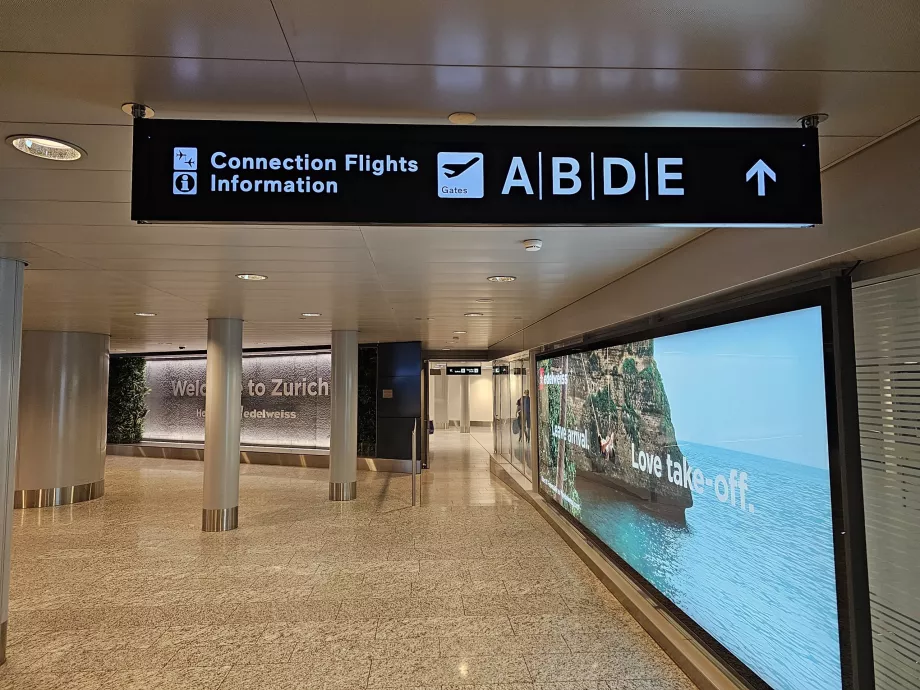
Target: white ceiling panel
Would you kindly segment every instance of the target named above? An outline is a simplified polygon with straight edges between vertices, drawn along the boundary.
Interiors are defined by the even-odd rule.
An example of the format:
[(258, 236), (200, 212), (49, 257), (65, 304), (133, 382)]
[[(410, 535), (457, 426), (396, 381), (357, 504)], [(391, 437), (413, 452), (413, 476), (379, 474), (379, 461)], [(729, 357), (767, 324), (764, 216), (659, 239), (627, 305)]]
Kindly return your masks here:
[(476, 112), (482, 124), (547, 122), (627, 126), (795, 126), (797, 117), (814, 112), (827, 112), (831, 117), (820, 129), (827, 135), (880, 136), (920, 114), (920, 72), (909, 73), (718, 71), (645, 69), (612, 70), (398, 65), (298, 64), (318, 119), (325, 121), (341, 121), (355, 118), (414, 122), (441, 119), (455, 110)]
[(88, 153), (80, 159), (63, 165), (59, 162), (46, 160), (24, 154), (9, 146), (0, 146), (0, 169), (11, 168), (56, 171), (81, 171), (85, 170), (106, 171), (131, 171), (132, 128), (130, 118), (124, 118), (120, 125), (89, 125), (12, 122), (0, 122), (0, 142), (15, 134), (41, 134), (76, 144)]
[(270, 61), (43, 54), (27, 53), (0, 53), (0, 120), (22, 122), (125, 124), (131, 119), (120, 110), (125, 101), (137, 101), (153, 105), (158, 117), (276, 119), (293, 118), (313, 121), (313, 117), (296, 68), (291, 62)]
[(0, 168), (0, 200), (43, 200), (52, 201), (129, 203), (131, 196), (131, 186), (130, 173), (118, 171), (76, 170), (57, 169), (51, 170)]
[(7, 51), (125, 55), (140, 55), (281, 60), (291, 58), (270, 2), (255, 2), (251, 0), (37, 0), (5, 0), (3, 4), (3, 20), (0, 24), (0, 49)]
[[(247, 225), (225, 226), (218, 225), (152, 224), (135, 224), (95, 226), (36, 224), (19, 225), (8, 223), (0, 225), (0, 241), (33, 241), (37, 243), (77, 243), (82, 246), (97, 244), (161, 245), (182, 247), (191, 246), (279, 247), (352, 248), (365, 248), (364, 240), (359, 228), (350, 226), (334, 228), (308, 226), (278, 227)], [(79, 251), (94, 252), (90, 247)]]
[(474, 65), (723, 69), (916, 70), (916, 46), (920, 44), (920, 16), (915, 0), (707, 0), (689, 3), (684, 0), (583, 0), (573, 3), (542, 0), (439, 2), (412, 0), (329, 2), (325, 0), (274, 0), (295, 59), (303, 61)]
[[(266, 120), (443, 123), (449, 112), (473, 110), (480, 125), (515, 124), (687, 126), (795, 126), (796, 117), (819, 110), (831, 115), (821, 127), (821, 165), (829, 165), (920, 116), (920, 7), (915, 0), (704, 0), (694, 3), (672, 0), (503, 1), (355, 0), (343, 4), (321, 0), (0, 0), (0, 140), (17, 133), (42, 134), (73, 142), (88, 153), (74, 164), (41, 161), (0, 145), (0, 255), (27, 260), (24, 327), (108, 332), (116, 349), (149, 350), (202, 349), (208, 316), (241, 316), (247, 347), (328, 343), (331, 328), (359, 328), (361, 341), (422, 338), (425, 347), (483, 348), (706, 232), (706, 228), (379, 227), (133, 224), (130, 220), (131, 119), (119, 109), (125, 101), (141, 101), (155, 108), (158, 117)], [(266, 273), (265, 283), (245, 283), (233, 277), (236, 272)], [(522, 239), (543, 239), (542, 252), (523, 252)], [(486, 276), (516, 274), (514, 284), (489, 283)], [(157, 311), (154, 319), (134, 317), (136, 311)], [(317, 319), (300, 318), (303, 311), (323, 312)]]

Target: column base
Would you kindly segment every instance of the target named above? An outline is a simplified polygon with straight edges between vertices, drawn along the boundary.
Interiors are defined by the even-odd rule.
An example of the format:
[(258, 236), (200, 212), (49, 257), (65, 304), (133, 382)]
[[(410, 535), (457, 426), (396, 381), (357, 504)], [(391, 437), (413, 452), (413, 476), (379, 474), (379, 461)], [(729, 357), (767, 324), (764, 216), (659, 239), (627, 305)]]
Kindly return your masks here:
[(460, 433), (466, 433), (466, 434), (470, 433), (470, 426), (465, 426), (465, 427), (461, 425), (460, 428)]
[(356, 481), (350, 482), (330, 482), (329, 487), (329, 500), (334, 501), (348, 501), (356, 499)]
[(230, 508), (203, 509), (202, 514), (202, 531), (207, 532), (219, 532), (232, 530), (238, 528), (238, 506)]
[(6, 662), (6, 652), (8, 632), (8, 621), (4, 621), (0, 626), (0, 665)]
[(36, 508), (53, 507), (73, 504), (101, 498), (104, 494), (104, 479), (95, 482), (66, 487), (46, 489), (19, 489), (14, 492), (14, 508), (18, 509), (27, 508)]

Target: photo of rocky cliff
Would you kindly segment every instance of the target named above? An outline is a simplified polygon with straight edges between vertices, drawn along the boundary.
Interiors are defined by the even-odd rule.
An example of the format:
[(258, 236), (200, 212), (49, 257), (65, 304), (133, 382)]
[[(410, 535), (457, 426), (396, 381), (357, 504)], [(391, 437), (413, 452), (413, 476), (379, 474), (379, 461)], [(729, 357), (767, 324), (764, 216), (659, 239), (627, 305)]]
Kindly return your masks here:
[[(667, 456), (675, 463), (682, 463), (683, 455), (676, 439), (665, 387), (655, 361), (653, 340), (644, 341), (541, 361), (545, 374), (555, 374), (562, 383), (546, 384), (541, 392), (541, 412), (550, 423), (541, 426), (541, 448), (549, 451), (541, 464), (544, 484), (562, 488), (573, 503), (577, 501), (577, 484), (586, 481), (604, 484), (653, 509), (681, 517), (685, 509), (693, 505), (692, 491), (668, 481), (665, 463)], [(662, 478), (632, 467), (633, 449), (659, 456), (662, 462)], [(552, 437), (555, 424), (584, 433), (579, 444)], [(564, 461), (560, 471), (559, 458)]]

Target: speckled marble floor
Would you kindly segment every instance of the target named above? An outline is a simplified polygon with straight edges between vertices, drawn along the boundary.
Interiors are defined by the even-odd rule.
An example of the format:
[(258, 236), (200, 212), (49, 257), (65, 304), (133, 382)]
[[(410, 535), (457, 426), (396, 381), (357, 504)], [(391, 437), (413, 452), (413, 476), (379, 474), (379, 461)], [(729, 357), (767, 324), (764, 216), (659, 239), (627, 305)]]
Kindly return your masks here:
[(424, 476), (422, 506), (409, 506), (409, 476), (360, 472), (357, 502), (329, 503), (326, 470), (249, 466), (241, 468), (240, 529), (224, 534), (204, 534), (200, 531), (202, 463), (109, 457), (104, 499), (72, 507), (16, 511), (13, 539), (9, 660), (0, 670), (0, 688), (212, 689), (491, 688), (498, 690), (692, 690), (693, 686), (528, 504), (489, 474), (487, 453), (473, 438), (454, 432), (440, 432), (432, 438), (432, 468)]

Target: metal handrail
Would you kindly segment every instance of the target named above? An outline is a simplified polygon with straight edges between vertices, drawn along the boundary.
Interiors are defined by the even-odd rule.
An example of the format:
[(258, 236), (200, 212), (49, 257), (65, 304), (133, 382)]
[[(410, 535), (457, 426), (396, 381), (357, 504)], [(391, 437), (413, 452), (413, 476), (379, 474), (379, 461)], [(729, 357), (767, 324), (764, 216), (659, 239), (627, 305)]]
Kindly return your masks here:
[(417, 457), (416, 444), (417, 424), (417, 420), (414, 420), (413, 424), (411, 453), (411, 470), (412, 479), (411, 483), (412, 499), (412, 506), (416, 506), (416, 485)]

